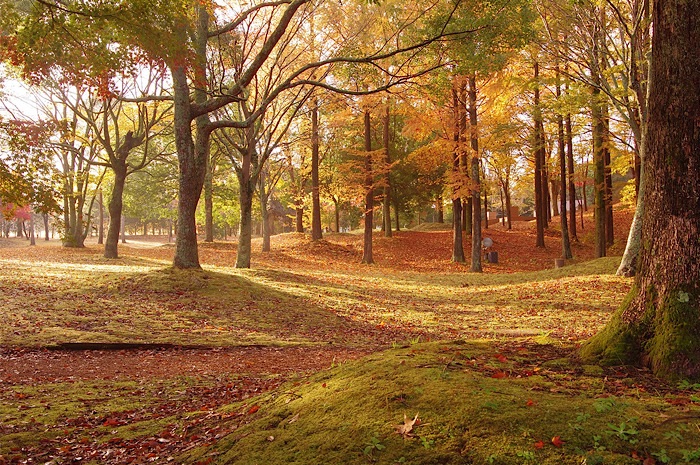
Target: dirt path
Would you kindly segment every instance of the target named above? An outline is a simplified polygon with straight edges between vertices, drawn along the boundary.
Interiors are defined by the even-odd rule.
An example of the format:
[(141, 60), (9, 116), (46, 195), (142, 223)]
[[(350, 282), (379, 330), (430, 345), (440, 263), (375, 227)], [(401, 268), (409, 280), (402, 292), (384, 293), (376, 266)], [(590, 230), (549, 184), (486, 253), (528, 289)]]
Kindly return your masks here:
[(80, 350), (0, 349), (0, 384), (11, 384), (33, 382), (48, 382), (69, 380), (162, 379), (184, 376), (229, 374), (258, 376), (275, 374), (286, 375), (293, 373), (317, 371), (329, 367), (334, 363), (357, 358), (370, 353), (371, 349), (362, 350), (336, 347), (237, 347), (222, 349), (115, 350)]

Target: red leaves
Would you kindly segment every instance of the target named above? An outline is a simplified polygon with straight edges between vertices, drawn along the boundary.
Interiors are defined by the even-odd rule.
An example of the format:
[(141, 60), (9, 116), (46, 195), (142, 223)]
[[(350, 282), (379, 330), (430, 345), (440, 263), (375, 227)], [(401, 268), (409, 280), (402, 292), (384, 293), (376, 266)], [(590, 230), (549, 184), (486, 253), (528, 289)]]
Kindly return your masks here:
[(491, 378), (498, 379), (503, 379), (508, 377), (508, 374), (504, 372), (499, 370), (500, 371), (497, 371), (491, 375)]
[(525, 407), (531, 407), (536, 405), (536, 402), (534, 400), (530, 399), (528, 399), (525, 405), (527, 406)]
[(560, 436), (554, 436), (551, 440), (552, 443), (555, 447), (560, 448), (563, 446), (564, 442), (564, 441), (561, 440)]
[(260, 407), (256, 404), (257, 405), (254, 405), (248, 409), (247, 414), (250, 415), (254, 414), (254, 413), (258, 412)]
[(544, 446), (544, 442), (540, 440), (540, 441), (535, 442), (533, 446), (534, 446), (535, 449), (542, 449)]

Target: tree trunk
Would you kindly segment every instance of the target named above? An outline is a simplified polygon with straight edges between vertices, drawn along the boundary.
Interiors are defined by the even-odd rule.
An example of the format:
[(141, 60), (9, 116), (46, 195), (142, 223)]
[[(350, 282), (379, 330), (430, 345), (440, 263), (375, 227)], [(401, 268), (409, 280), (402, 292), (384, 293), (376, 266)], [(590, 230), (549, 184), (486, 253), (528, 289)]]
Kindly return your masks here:
[(372, 233), (373, 235), (373, 219), (374, 199), (372, 170), (371, 137), (371, 123), (369, 110), (365, 110), (364, 115), (365, 158), (365, 186), (366, 194), (365, 201), (364, 224), (363, 251), (362, 263), (367, 264), (373, 264)]
[(481, 198), (480, 170), (480, 159), (478, 141), (477, 96), (476, 81), (475, 74), (473, 73), (469, 76), (468, 97), (469, 105), (468, 110), (469, 116), (471, 159), (471, 194), (473, 212), (472, 225), (472, 239), (471, 272), (482, 272), (482, 266), (481, 259), (482, 247), (481, 243), (482, 239), (481, 226), (482, 226), (480, 202)]
[(444, 211), (443, 198), (441, 194), (436, 200), (437, 222), (441, 224), (444, 224)]
[(603, 141), (604, 124), (599, 101), (600, 97), (600, 91), (594, 87), (592, 96), (593, 138), (594, 172), (595, 225), (595, 258), (606, 257), (606, 217), (605, 194), (605, 152)]
[(453, 159), (453, 166), (452, 173), (453, 177), (452, 198), (453, 224), (453, 247), (452, 262), (465, 263), (465, 259), (463, 243), (463, 228), (466, 217), (463, 213), (462, 194), (462, 171), (461, 166), (463, 163), (462, 159), (463, 145), (462, 134), (463, 128), (466, 128), (466, 116), (464, 116), (464, 123), (462, 123), (462, 112), (459, 94), (456, 87), (454, 85), (452, 90), (453, 102), (454, 125), (453, 140), (454, 144)]
[(545, 248), (544, 235), (546, 215), (543, 193), (543, 162), (544, 147), (541, 146), (542, 137), (540, 133), (542, 130), (541, 118), (542, 119), (540, 104), (539, 77), (539, 62), (534, 62), (534, 77), (535, 81), (534, 94), (534, 137), (533, 135), (534, 147), (535, 168), (534, 172), (535, 194), (536, 236), (536, 247), (541, 248)]
[(608, 105), (606, 103), (602, 108), (604, 124), (604, 137), (603, 141), (604, 153), (604, 175), (605, 187), (604, 191), (605, 199), (605, 218), (606, 246), (612, 246), (614, 242), (613, 206), (613, 194), (610, 147), (611, 143), (610, 138), (610, 122)]
[(298, 204), (295, 210), (296, 213), (295, 230), (298, 233), (304, 233), (303, 218), (304, 214), (304, 210), (303, 206), (300, 206)]
[(46, 212), (42, 214), (43, 220), (45, 237), (44, 238), (45, 242), (50, 240), (49, 231), (49, 216)]
[(253, 189), (249, 181), (241, 183), (239, 196), (240, 204), (240, 220), (238, 244), (235, 268), (250, 268), (251, 264), (252, 219), (252, 211)]
[(566, 131), (566, 148), (567, 154), (568, 176), (569, 215), (569, 229), (571, 241), (578, 242), (576, 227), (576, 208), (577, 210), (575, 183), (574, 177), (575, 173), (575, 168), (573, 150), (573, 144), (572, 125), (571, 114), (567, 114), (565, 127)]
[(700, 183), (700, 132), (697, 125), (700, 120), (700, 54), (696, 45), (700, 42), (700, 0), (659, 0), (653, 3), (654, 32), (653, 37), (648, 125), (645, 136), (645, 168), (644, 211), (639, 269), (632, 292), (609, 324), (582, 349), (582, 356), (594, 356), (607, 362), (640, 363), (650, 366), (655, 374), (662, 377), (700, 379), (700, 244), (697, 239), (700, 232)]
[(392, 237), (391, 212), (390, 204), (391, 200), (391, 175), (390, 177), (391, 167), (390, 140), (390, 110), (388, 102), (387, 103), (384, 116), (383, 127), (383, 144), (385, 159), (384, 189), (383, 212), (383, 225), (385, 237)]
[(394, 204), (395, 224), (395, 229), (397, 232), (400, 231), (400, 227), (399, 208), (399, 202), (397, 198), (396, 198), (392, 200)]
[(110, 218), (104, 251), (104, 257), (110, 259), (114, 259), (118, 258), (118, 246), (119, 236), (122, 224), (123, 193), (126, 177), (126, 164), (122, 167), (113, 166), (115, 177), (110, 200), (108, 204), (108, 210)]
[(36, 243), (35, 234), (35, 230), (34, 213), (30, 211), (30, 218), (29, 233), (30, 245), (35, 247)]
[(98, 192), (98, 202), (99, 214), (98, 237), (98, 244), (103, 246), (104, 242), (104, 210), (103, 195), (101, 187)]
[(312, 132), (311, 136), (312, 154), (311, 160), (312, 196), (312, 240), (318, 240), (322, 239), (321, 211), (320, 207), (319, 174), (319, 132), (318, 109), (318, 99), (314, 97), (311, 114), (312, 118)]
[[(567, 172), (566, 168), (567, 156), (565, 146), (565, 131), (563, 117), (560, 113), (557, 113), (558, 143), (560, 175), (560, 206), (561, 210), (560, 215), (560, 223), (562, 242), (562, 259), (573, 259), (570, 243), (567, 217), (566, 213), (567, 205)], [(557, 63), (556, 70), (556, 94), (557, 100), (561, 99), (561, 94), (560, 71)]]
[(265, 182), (266, 183), (264, 168), (259, 175), (259, 194), (262, 226), (261, 224), (263, 241), (262, 242), (262, 252), (268, 252), (271, 250), (270, 237), (271, 236), (268, 206), (269, 194), (266, 190)]
[[(173, 82), (173, 122), (179, 169), (178, 202), (178, 215), (176, 237), (176, 248), (173, 264), (176, 268), (187, 269), (201, 269), (198, 253), (196, 218), (196, 209), (202, 190), (206, 173), (210, 133), (205, 129), (209, 121), (207, 115), (196, 117), (196, 140), (193, 139), (192, 128), (193, 117), (191, 113), (190, 96), (187, 68), (192, 65), (197, 83), (206, 83), (206, 46), (209, 16), (204, 5), (199, 5), (197, 9), (198, 19), (195, 62), (186, 56), (175, 57), (171, 66), (171, 75)], [(175, 26), (176, 40), (187, 43), (186, 33), (187, 28), (182, 25)], [(206, 90), (198, 86), (194, 94), (195, 101), (200, 102), (207, 98)]]
[(340, 232), (340, 215), (339, 204), (339, 200), (334, 197), (333, 200), (334, 204), (335, 222), (335, 232), (338, 233)]
[(205, 221), (205, 236), (204, 241), (210, 243), (214, 241), (213, 209), (213, 164), (210, 156), (208, 158), (203, 189), (204, 193)]

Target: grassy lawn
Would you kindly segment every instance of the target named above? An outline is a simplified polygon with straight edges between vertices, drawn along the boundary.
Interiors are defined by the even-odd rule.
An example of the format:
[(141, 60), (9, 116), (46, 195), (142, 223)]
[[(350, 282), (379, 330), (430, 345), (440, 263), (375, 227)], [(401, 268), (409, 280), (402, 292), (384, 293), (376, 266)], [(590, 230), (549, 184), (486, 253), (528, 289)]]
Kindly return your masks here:
[[(687, 383), (667, 385), (640, 369), (587, 366), (576, 358), (576, 345), (601, 329), (630, 287), (630, 280), (613, 275), (619, 259), (581, 260), (561, 269), (530, 270), (531, 260), (519, 267), (515, 260), (478, 275), (438, 258), (416, 261), (404, 250), (409, 241), (443, 237), (405, 233), (395, 240), (378, 241), (377, 252), (386, 265), (358, 266), (353, 238), (339, 237), (315, 245), (298, 236), (286, 237), (273, 254), (254, 256), (258, 263), (252, 271), (231, 268), (233, 253), (225, 243), (203, 248), (204, 271), (177, 271), (168, 267), (173, 248), (122, 248), (122, 259), (104, 260), (95, 246), (77, 252), (54, 247), (0, 249), (0, 366), (64, 353), (44, 350), (87, 344), (144, 344), (140, 357), (180, 357), (173, 370), (88, 376), (68, 362), (63, 375), (15, 375), (0, 371), (0, 463), (103, 463), (360, 463), (492, 463), (497, 464), (700, 463), (700, 386)], [(207, 372), (209, 354), (230, 354), (218, 371)], [(286, 370), (273, 365), (269, 354), (292, 354)], [(372, 353), (356, 361), (335, 361), (335, 354), (357, 354)], [(105, 351), (85, 351), (79, 356), (104, 360)], [(248, 359), (247, 348), (275, 351)], [(313, 367), (303, 367), (312, 352), (318, 359)], [(128, 364), (133, 351), (118, 352)]]

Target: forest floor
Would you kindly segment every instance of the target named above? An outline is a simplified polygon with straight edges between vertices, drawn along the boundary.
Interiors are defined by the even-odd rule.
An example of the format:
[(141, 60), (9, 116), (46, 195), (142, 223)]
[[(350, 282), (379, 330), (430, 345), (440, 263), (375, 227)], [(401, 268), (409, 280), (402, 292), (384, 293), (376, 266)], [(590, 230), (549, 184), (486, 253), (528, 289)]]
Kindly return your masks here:
[[(390, 238), (374, 236), (375, 266), (360, 266), (361, 236), (334, 233), (315, 243), (299, 233), (274, 236), (271, 253), (253, 253), (253, 270), (234, 270), (235, 243), (200, 244), (203, 272), (182, 272), (169, 268), (174, 246), (141, 239), (120, 246), (120, 260), (104, 260), (97, 244), (78, 250), (64, 249), (52, 242), (29, 248), (21, 238), (0, 241), (0, 380), (0, 463), (548, 463), (606, 463), (699, 463), (692, 440), (700, 441), (698, 385), (668, 385), (650, 377), (646, 370), (590, 367), (575, 359), (575, 346), (602, 328), (629, 289), (631, 280), (613, 276), (618, 259), (593, 260), (589, 223), (574, 248), (575, 259), (559, 270), (551, 269), (561, 253), (557, 230), (548, 231), (546, 249), (535, 249), (532, 224), (517, 224), (512, 232), (493, 225), (487, 232), (499, 254), (499, 264), (484, 264), (484, 274), (468, 273), (468, 265), (451, 263), (451, 234), (446, 231), (403, 231)], [(506, 407), (490, 393), (506, 389), (490, 385), (504, 379), (518, 379), (507, 403), (527, 408), (547, 403), (570, 413), (555, 422), (547, 410), (540, 419), (549, 437), (534, 427), (486, 446), (434, 420), (431, 434), (403, 431), (397, 444), (391, 423), (401, 406), (428, 419), (436, 402), (423, 393), (444, 390), (448, 377), (464, 390), (478, 378), (480, 412), (451, 411), (468, 416), (492, 414)], [(287, 405), (316, 396), (345, 378), (335, 389), (337, 400), (348, 405), (377, 396), (387, 409), (369, 418), (320, 428), (343, 432), (347, 445), (299, 428), (304, 436), (277, 441), (270, 425), (297, 424)], [(259, 444), (303, 444), (304, 440), (317, 441), (288, 455), (265, 456)], [(613, 253), (621, 254), (631, 214), (622, 210)], [(264, 435), (245, 455), (231, 455), (231, 449), (241, 450), (252, 430)], [(393, 360), (420, 378), (398, 381)], [(601, 423), (609, 432), (593, 441)], [(311, 422), (316, 405), (303, 408)], [(309, 423), (318, 430), (326, 418)], [(646, 431), (655, 422), (665, 427)], [(364, 356), (362, 364), (348, 362)]]

